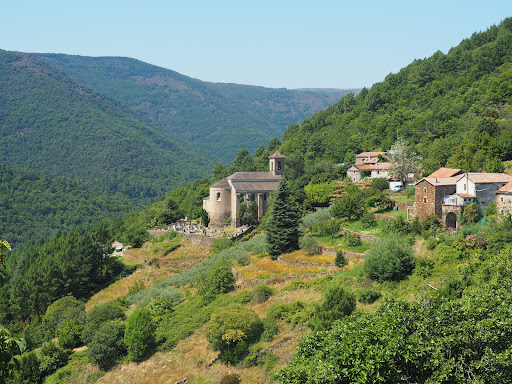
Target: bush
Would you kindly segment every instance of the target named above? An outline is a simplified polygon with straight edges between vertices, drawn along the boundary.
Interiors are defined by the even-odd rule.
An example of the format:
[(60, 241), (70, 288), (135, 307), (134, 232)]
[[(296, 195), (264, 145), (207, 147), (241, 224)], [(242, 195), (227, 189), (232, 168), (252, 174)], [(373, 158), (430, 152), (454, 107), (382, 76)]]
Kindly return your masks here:
[(389, 182), (385, 179), (387, 178), (374, 178), (371, 183), (371, 188), (373, 189), (377, 189), (381, 191), (383, 191), (389, 189)]
[(335, 266), (340, 267), (340, 268), (343, 267), (348, 264), (348, 262), (345, 257), (344, 253), (342, 250), (338, 250), (340, 251), (337, 251), (335, 259)]
[(276, 317), (268, 317), (268, 316), (263, 319), (263, 331), (261, 337), (261, 341), (265, 342), (269, 342), (272, 341), (279, 331), (279, 328)]
[(356, 187), (353, 187), (346, 191), (347, 193), (335, 202), (332, 209), (332, 215), (337, 218), (344, 219), (342, 218), (347, 218), (350, 220), (354, 219), (356, 220), (362, 217), (365, 211), (365, 201), (363, 192)]
[(367, 212), (362, 216), (361, 220), (361, 224), (362, 224), (364, 228), (371, 228), (377, 225), (377, 221), (374, 214), (371, 212)]
[(50, 342), (45, 346), (41, 349), (38, 357), (39, 363), (39, 368), (42, 376), (44, 377), (49, 375), (56, 371), (59, 368), (67, 364), (69, 358), (68, 354), (65, 350), (54, 343)]
[(237, 304), (233, 304), (226, 307), (222, 307), (212, 314), (210, 321), (206, 327), (206, 337), (214, 349), (221, 351), (221, 361), (235, 364), (242, 360), (247, 353), (249, 344), (256, 342), (259, 338), (263, 330), (263, 325), (257, 314), (252, 310)]
[(435, 249), (438, 244), (438, 242), (436, 238), (434, 237), (430, 237), (426, 242), (426, 247), (428, 250), (432, 250)]
[(154, 286), (149, 289), (142, 290), (134, 294), (129, 294), (127, 298), (127, 302), (129, 305), (136, 304), (140, 308), (146, 307), (150, 302), (156, 298), (161, 297), (170, 302), (173, 303), (181, 299), (182, 293), (177, 289), (173, 287), (168, 287)]
[(99, 326), (97, 331), (95, 332), (91, 341), (88, 345), (88, 352), (93, 361), (97, 363), (101, 369), (106, 370), (110, 369), (115, 364), (119, 358), (125, 354), (126, 348), (124, 341), (125, 325), (120, 319), (104, 322)]
[(318, 240), (310, 234), (306, 234), (305, 236), (300, 239), (300, 247), (308, 257), (313, 255), (320, 254), (322, 250), (321, 246), (318, 244)]
[(150, 311), (145, 308), (139, 308), (134, 311), (132, 315), (128, 319), (126, 325), (126, 329), (124, 337), (124, 341), (128, 351), (128, 359), (135, 361), (140, 360), (145, 355), (147, 351), (152, 345), (155, 339), (155, 328)]
[(112, 302), (107, 302), (105, 303), (101, 303), (92, 308), (87, 314), (86, 321), (84, 329), (82, 333), (82, 341), (87, 344), (89, 344), (100, 327), (102, 323), (113, 320), (118, 319), (124, 320), (125, 316), (123, 311), (118, 303)]
[(220, 384), (240, 384), (241, 382), (241, 380), (239, 375), (235, 373), (230, 373), (223, 376), (220, 381)]
[(359, 302), (366, 304), (371, 304), (378, 300), (381, 296), (381, 294), (382, 293), (371, 290), (366, 290), (362, 292), (361, 292), (359, 296)]
[(262, 303), (268, 300), (273, 294), (273, 289), (265, 285), (260, 285), (253, 289), (252, 300), (257, 303)]
[(425, 278), (426, 278), (432, 275), (434, 268), (434, 262), (431, 260), (423, 258), (419, 258), (421, 259), (418, 259), (415, 267), (415, 272), (419, 275)]
[(370, 278), (382, 281), (398, 281), (403, 279), (413, 271), (415, 265), (412, 247), (405, 238), (393, 234), (383, 238), (372, 244), (371, 248), (367, 251), (363, 267), (364, 271)]
[(201, 293), (207, 298), (212, 299), (217, 295), (222, 293), (226, 293), (232, 290), (235, 280), (230, 265), (220, 265), (214, 269), (212, 273), (203, 281), (201, 289)]
[(347, 245), (354, 247), (360, 246), (362, 245), (362, 241), (359, 235), (355, 233), (347, 232), (345, 235), (345, 237)]
[(321, 305), (317, 305), (312, 320), (308, 325), (315, 331), (328, 330), (334, 321), (351, 314), (354, 310), (356, 306), (356, 301), (354, 295), (350, 292), (346, 291), (342, 286), (337, 286), (332, 288), (327, 292), (325, 300)]
[(76, 319), (82, 322), (85, 320), (85, 305), (83, 303), (72, 296), (67, 296), (53, 302), (47, 309), (45, 314), (42, 319), (42, 330), (45, 340), (51, 340), (55, 335), (57, 330), (61, 324), (63, 322), (69, 319)]
[(477, 201), (472, 203), (464, 207), (464, 209), (462, 213), (462, 223), (476, 223), (482, 219), (483, 215), (480, 206)]
[(152, 300), (146, 308), (151, 315), (152, 321), (156, 326), (162, 321), (163, 317), (173, 312), (173, 302), (166, 297), (162, 296), (158, 296)]
[(211, 247), (210, 248), (210, 255), (214, 255), (224, 250), (229, 248), (235, 244), (233, 240), (226, 238), (221, 238), (217, 239), (213, 239), (213, 243)]
[(57, 330), (56, 335), (59, 341), (59, 346), (65, 349), (71, 349), (79, 346), (81, 341), (81, 336), (83, 332), (84, 328), (84, 323), (76, 318), (73, 318), (63, 321)]

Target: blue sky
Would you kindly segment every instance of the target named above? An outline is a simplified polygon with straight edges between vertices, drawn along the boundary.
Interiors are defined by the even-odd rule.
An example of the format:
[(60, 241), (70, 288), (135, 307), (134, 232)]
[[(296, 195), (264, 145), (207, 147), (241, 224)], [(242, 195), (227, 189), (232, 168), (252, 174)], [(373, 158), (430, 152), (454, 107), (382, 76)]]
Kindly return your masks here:
[(438, 50), (445, 52), (473, 33), (487, 28), (512, 15), (512, 1), (437, 0), (425, 1), (395, 1), (391, 0), (339, 1), (266, 0), (252, 1), (143, 0), (31, 1), (18, 0), (3, 3), (0, 18), (0, 49), (15, 51), (76, 54), (90, 56), (124, 56), (134, 58), (206, 81), (238, 83), (279, 88), (347, 88), (369, 86), (384, 79), (391, 72), (395, 73), (415, 59), (428, 57)]

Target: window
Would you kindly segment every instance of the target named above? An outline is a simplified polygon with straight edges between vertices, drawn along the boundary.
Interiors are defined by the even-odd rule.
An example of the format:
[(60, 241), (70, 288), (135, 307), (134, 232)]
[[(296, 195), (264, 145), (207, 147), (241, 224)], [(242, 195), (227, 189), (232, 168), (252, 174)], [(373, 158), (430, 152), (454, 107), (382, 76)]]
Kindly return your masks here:
[(427, 189), (425, 186), (423, 189), (423, 193), (427, 193)]
[(505, 201), (504, 200), (503, 196), (502, 198), (501, 196), (501, 202)]
[(267, 195), (265, 192), (263, 195), (263, 200), (266, 201), (267, 199)]
[(221, 201), (221, 193), (219, 192), (217, 192), (217, 201)]
[(424, 197), (423, 199), (423, 203), (427, 203), (427, 197)]
[(465, 183), (464, 185), (464, 191), (468, 190), (467, 189), (467, 185)]
[(281, 163), (282, 162), (278, 161), (277, 166), (277, 170), (281, 170)]

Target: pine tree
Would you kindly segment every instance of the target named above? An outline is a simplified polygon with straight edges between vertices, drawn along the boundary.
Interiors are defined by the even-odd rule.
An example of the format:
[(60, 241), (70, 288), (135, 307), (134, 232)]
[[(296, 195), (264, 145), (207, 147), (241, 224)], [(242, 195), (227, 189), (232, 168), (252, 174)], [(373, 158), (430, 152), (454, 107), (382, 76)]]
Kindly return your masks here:
[(286, 180), (282, 180), (273, 197), (272, 209), (269, 222), (266, 227), (266, 239), (268, 251), (272, 259), (276, 259), (281, 254), (299, 249), (299, 215), (298, 210), (291, 197)]

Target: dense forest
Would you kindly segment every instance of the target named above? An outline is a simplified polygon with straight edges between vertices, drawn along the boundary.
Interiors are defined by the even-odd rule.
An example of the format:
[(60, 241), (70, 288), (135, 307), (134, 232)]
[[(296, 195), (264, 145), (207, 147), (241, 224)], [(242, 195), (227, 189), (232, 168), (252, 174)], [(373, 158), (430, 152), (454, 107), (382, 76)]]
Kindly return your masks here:
[(162, 135), (138, 114), (127, 107), (81, 85), (41, 60), (26, 54), (0, 51), (0, 102), (2, 106), (0, 120), (0, 148), (3, 160), (13, 165), (44, 172), (50, 177), (65, 176), (91, 186), (93, 190), (114, 194), (118, 192), (136, 201), (153, 201), (171, 188), (181, 185), (185, 182), (204, 175), (209, 163), (189, 148), (187, 144), (178, 139)]
[(38, 54), (36, 55), (61, 70), (75, 80), (106, 96), (116, 100), (142, 113), (158, 126), (161, 133), (168, 137), (176, 136), (200, 149), (202, 155), (225, 164), (232, 160), (240, 147), (245, 147), (250, 151), (255, 150), (259, 143), (264, 143), (274, 137), (280, 137), (290, 122), (298, 122), (318, 111), (327, 108), (349, 91), (343, 90), (336, 90), (326, 93), (304, 90), (273, 89), (253, 86), (203, 82), (172, 71), (129, 58), (72, 56), (60, 54)]

